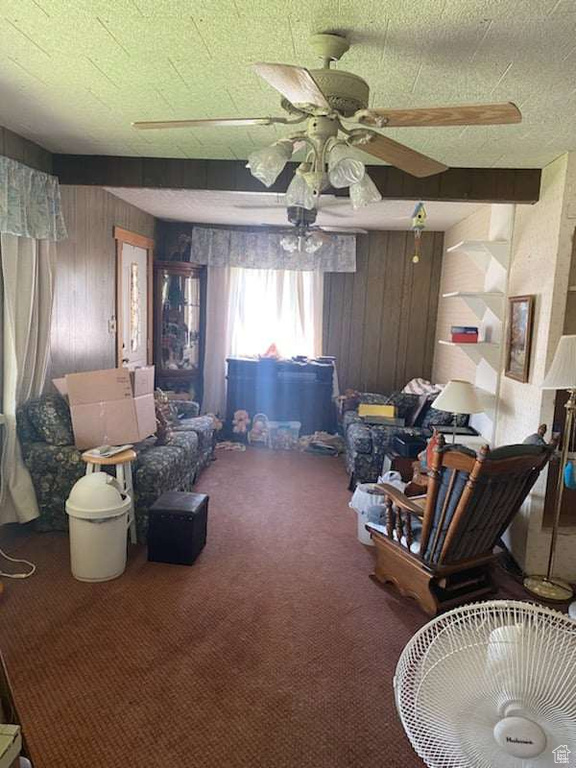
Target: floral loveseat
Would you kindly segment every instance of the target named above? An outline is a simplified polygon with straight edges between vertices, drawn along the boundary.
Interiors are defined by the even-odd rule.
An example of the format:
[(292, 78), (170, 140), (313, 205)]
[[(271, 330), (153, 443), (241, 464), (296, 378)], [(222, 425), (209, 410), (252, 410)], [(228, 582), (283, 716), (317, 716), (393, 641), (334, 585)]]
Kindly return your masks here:
[[(67, 526), (65, 502), (73, 485), (85, 472), (86, 465), (81, 458), (81, 451), (75, 448), (69, 408), (67, 402), (59, 395), (48, 394), (24, 403), (17, 411), (17, 423), (23, 458), (32, 478), (40, 511), (36, 525), (39, 530), (65, 530)], [(175, 490), (190, 490), (200, 472), (212, 459), (214, 426), (211, 416), (198, 416), (198, 404), (186, 401), (178, 401), (174, 404), (173, 439), (168, 445), (156, 445), (156, 438), (152, 437), (134, 446), (138, 458), (133, 464), (133, 478), (138, 538), (142, 543), (146, 541), (149, 508), (163, 492)]]
[[(438, 395), (437, 391), (432, 395), (408, 393), (403, 391), (389, 394), (361, 393), (349, 401), (342, 416), (342, 428), (346, 447), (345, 460), (352, 490), (357, 483), (376, 482), (381, 472), (385, 454), (392, 448), (393, 438), (398, 435), (410, 435), (429, 439), (432, 435), (432, 426), (452, 424), (453, 414), (433, 408), (433, 401)], [(395, 426), (366, 423), (357, 411), (360, 404), (396, 405), (397, 417), (405, 420), (405, 426)], [(466, 426), (468, 422), (468, 415), (458, 415), (457, 420), (458, 426)]]

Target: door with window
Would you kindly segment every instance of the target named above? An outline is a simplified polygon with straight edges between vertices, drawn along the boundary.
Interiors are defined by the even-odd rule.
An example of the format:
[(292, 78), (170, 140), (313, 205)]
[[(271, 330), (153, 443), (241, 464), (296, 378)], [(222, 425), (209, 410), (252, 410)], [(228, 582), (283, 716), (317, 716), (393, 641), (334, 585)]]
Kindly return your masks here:
[(152, 322), (150, 309), (151, 297), (150, 293), (152, 248), (152, 242), (138, 235), (120, 230), (122, 236), (118, 238), (118, 228), (116, 228), (117, 250), (117, 366), (132, 368), (144, 366), (151, 362), (152, 340), (151, 336)]

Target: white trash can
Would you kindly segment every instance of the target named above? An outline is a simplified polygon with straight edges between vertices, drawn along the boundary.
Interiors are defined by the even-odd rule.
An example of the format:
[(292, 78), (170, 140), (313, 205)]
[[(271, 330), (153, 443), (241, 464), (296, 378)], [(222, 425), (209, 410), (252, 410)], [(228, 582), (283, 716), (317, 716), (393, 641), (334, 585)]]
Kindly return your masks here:
[(368, 518), (369, 513), (373, 512), (375, 517), (377, 516), (379, 511), (383, 509), (384, 505), (384, 498), (382, 495), (370, 494), (369, 491), (374, 487), (374, 483), (364, 483), (357, 485), (349, 505), (357, 514), (357, 537), (360, 542), (368, 546), (374, 546), (369, 533), (365, 528)]
[(66, 511), (69, 517), (71, 564), (72, 576), (81, 581), (95, 582), (110, 580), (118, 577), (124, 572), (126, 564), (127, 540), (127, 531), (130, 523), (129, 514), (132, 503), (130, 496), (123, 493), (116, 479), (104, 472), (96, 472), (79, 479), (72, 489), (66, 504)]

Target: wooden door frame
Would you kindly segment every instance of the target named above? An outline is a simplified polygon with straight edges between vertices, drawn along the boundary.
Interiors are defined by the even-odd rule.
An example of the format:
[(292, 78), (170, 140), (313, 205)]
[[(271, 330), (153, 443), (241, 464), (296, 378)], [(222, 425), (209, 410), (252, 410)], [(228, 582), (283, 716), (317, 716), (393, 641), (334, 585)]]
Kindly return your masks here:
[(122, 345), (123, 341), (121, 336), (122, 324), (122, 250), (124, 243), (146, 250), (147, 254), (147, 332), (146, 355), (147, 364), (151, 365), (153, 361), (153, 280), (154, 240), (145, 236), (130, 231), (118, 226), (114, 226), (113, 235), (116, 242), (116, 361), (117, 367), (122, 367), (123, 354)]

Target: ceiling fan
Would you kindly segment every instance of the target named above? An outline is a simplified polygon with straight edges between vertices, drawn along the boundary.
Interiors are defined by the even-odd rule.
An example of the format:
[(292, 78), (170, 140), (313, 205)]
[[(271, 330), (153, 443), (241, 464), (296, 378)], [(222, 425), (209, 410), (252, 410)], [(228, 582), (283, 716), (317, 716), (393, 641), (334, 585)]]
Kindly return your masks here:
[(338, 34), (321, 33), (311, 36), (310, 45), (323, 61), (322, 68), (309, 70), (303, 67), (271, 63), (256, 63), (254, 71), (282, 95), (281, 106), (288, 115), (272, 117), (208, 119), (142, 122), (132, 123), (138, 129), (250, 126), (281, 124), (288, 126), (306, 123), (305, 130), (299, 130), (250, 156), (248, 166), (254, 176), (268, 186), (273, 184), (296, 149), (305, 144), (307, 149), (306, 160), (300, 165), (288, 190), (293, 192), (286, 203), (312, 209), (322, 192), (329, 187), (349, 187), (353, 206), (357, 207), (381, 198), (365, 171), (364, 164), (349, 154), (353, 147), (417, 177), (427, 177), (447, 170), (447, 166), (374, 130), (389, 127), (418, 127), (510, 124), (521, 122), (521, 112), (512, 102), (408, 109), (369, 108), (369, 85), (359, 76), (343, 70), (330, 69), (332, 62), (339, 60), (350, 47), (346, 38)]
[(287, 218), (292, 227), (286, 230), (280, 241), (282, 248), (289, 252), (300, 252), (314, 253), (320, 248), (331, 241), (334, 235), (343, 234), (366, 234), (367, 230), (351, 227), (320, 226), (315, 224), (317, 213), (317, 209), (308, 209), (297, 206), (287, 206)]

